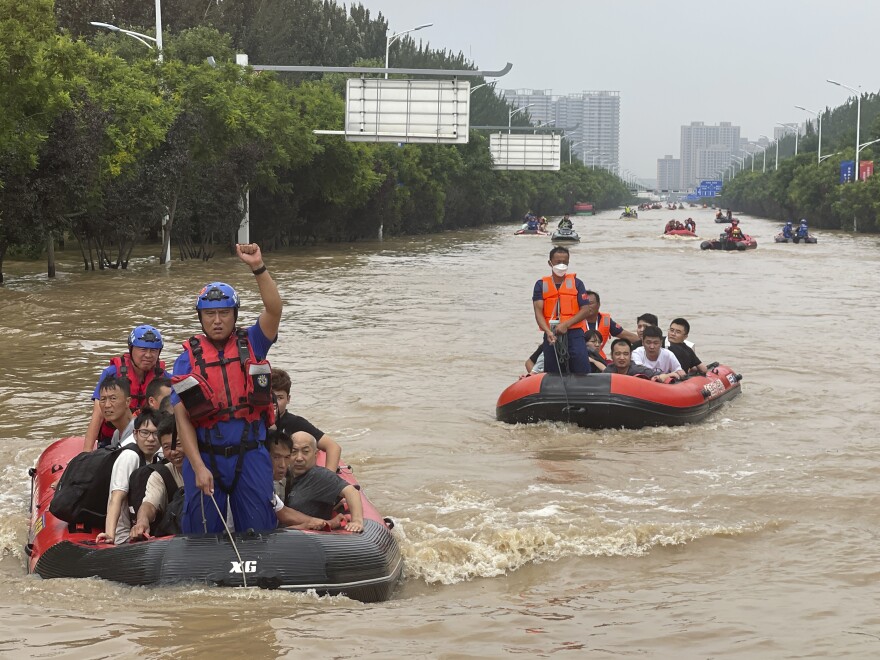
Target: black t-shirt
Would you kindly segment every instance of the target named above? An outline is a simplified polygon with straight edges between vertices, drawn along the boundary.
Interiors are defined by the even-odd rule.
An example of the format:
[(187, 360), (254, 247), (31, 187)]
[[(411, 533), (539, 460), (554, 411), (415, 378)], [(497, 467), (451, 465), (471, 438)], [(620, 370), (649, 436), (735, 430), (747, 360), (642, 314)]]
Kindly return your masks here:
[(310, 433), (319, 442), (325, 433), (313, 425), (307, 420), (301, 416), (295, 415), (288, 411), (286, 411), (276, 422), (276, 427), (285, 434), (292, 436), (293, 433), (303, 431)]
[(668, 348), (676, 357), (679, 361), (683, 370), (687, 373), (692, 368), (697, 366), (702, 362), (698, 357), (693, 349), (684, 343), (673, 343), (669, 342)]
[(538, 346), (534, 353), (530, 355), (529, 360), (534, 363), (536, 362), (543, 352), (543, 343)]
[(327, 520), (333, 518), (333, 508), (337, 502), (343, 489), (349, 485), (346, 481), (326, 468), (317, 466), (310, 469), (304, 474), (293, 479), (291, 490), (286, 499), (285, 505), (306, 515)]

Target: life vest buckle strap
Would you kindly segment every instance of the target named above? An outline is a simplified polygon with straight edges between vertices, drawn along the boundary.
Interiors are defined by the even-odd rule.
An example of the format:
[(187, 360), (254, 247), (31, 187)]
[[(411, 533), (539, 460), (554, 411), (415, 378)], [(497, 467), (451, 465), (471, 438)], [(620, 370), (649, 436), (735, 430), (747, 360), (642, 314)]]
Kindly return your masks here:
[(217, 456), (221, 456), (227, 458), (234, 456), (238, 456), (242, 451), (242, 446), (245, 451), (258, 449), (262, 443), (255, 441), (249, 441), (234, 445), (220, 446), (198, 441), (198, 447), (199, 451)]

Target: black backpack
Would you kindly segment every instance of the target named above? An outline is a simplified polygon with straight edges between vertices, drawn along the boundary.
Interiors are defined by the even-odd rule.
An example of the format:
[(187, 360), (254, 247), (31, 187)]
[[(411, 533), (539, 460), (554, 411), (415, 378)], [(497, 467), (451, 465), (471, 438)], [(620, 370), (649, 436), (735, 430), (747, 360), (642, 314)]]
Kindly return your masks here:
[(107, 447), (79, 454), (70, 460), (57, 485), (49, 507), (50, 513), (60, 520), (73, 524), (81, 523), (95, 529), (104, 531), (112, 470), (116, 460), (126, 450), (133, 450), (141, 457), (141, 463), (145, 462), (145, 458), (134, 443), (118, 448)]
[[(183, 489), (178, 487), (167, 463), (146, 464), (134, 471), (130, 478), (128, 500), (132, 515), (132, 521), (136, 520), (137, 513), (144, 499), (148, 480), (154, 472), (158, 472), (163, 480), (168, 498), (168, 505), (164, 512), (157, 512), (157, 517), (150, 526), (152, 536), (161, 536), (179, 533), (179, 519), (182, 512), (183, 497)], [(179, 503), (174, 501), (180, 491)], [(160, 530), (176, 529), (176, 531), (160, 531)], [(176, 516), (172, 508), (176, 507)]]
[(184, 488), (177, 488), (166, 509), (162, 514), (160, 514), (151, 526), (151, 532), (153, 536), (165, 536), (179, 534), (181, 531), (181, 521), (184, 507), (185, 497)]

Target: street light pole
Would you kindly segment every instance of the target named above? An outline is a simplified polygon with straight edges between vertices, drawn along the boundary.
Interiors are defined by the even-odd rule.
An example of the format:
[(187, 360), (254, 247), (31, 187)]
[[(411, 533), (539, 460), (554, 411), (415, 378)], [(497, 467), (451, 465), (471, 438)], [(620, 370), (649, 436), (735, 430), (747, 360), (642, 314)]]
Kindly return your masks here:
[[(765, 146), (764, 159), (764, 170), (762, 171), (766, 172), (766, 148)], [(776, 165), (778, 168), (778, 144), (777, 142), (776, 149)], [(765, 135), (761, 134), (759, 137), (766, 139), (769, 143), (770, 139), (767, 135)]]
[(494, 85), (498, 82), (497, 81), (494, 81), (490, 82), (482, 83), (480, 84), (470, 88), (470, 92), (469, 93), (471, 94), (476, 90), (482, 87), (490, 85)]
[(854, 181), (856, 178), (855, 174), (858, 170), (859, 165), (858, 160), (858, 154), (860, 150), (860, 119), (861, 97), (860, 91), (854, 88), (834, 80), (827, 79), (826, 81), (832, 84), (843, 87), (854, 93), (857, 99), (857, 115), (856, 138), (856, 145), (854, 169)]
[(572, 152), (574, 148), (575, 147), (586, 142), (586, 140), (582, 140), (580, 141), (569, 145), (569, 165), (573, 164), (572, 163)]
[(511, 132), (512, 124), (512, 116), (519, 112), (535, 105), (533, 102), (532, 104), (528, 104), (509, 111), (508, 134), (512, 133)]
[[(406, 30), (394, 34), (386, 38), (385, 68), (389, 69), (389, 59), (390, 47), (394, 41), (405, 34), (423, 29), (432, 26), (434, 23), (428, 23)], [(386, 70), (385, 79), (388, 79), (389, 75)]]
[[(148, 42), (151, 41), (157, 44), (160, 40), (145, 34), (121, 28), (112, 24), (100, 22), (92, 21), (91, 20), (90, 25), (106, 29), (112, 32), (121, 33), (131, 37), (147, 46), (149, 48), (153, 50), (154, 46)], [(160, 62), (162, 58), (161, 47), (160, 48), (158, 57)]]
[(821, 156), (822, 134), (822, 119), (821, 112), (817, 111), (810, 110), (804, 107), (799, 105), (795, 105), (795, 107), (809, 113), (815, 114), (817, 118), (818, 128), (818, 147), (817, 164), (821, 162), (822, 158)]
[(155, 14), (156, 36), (156, 44), (158, 51), (158, 62), (163, 62), (163, 45), (162, 28), (161, 5), (161, 0), (155, 0)]
[(798, 153), (798, 140), (799, 130), (796, 128), (792, 128), (792, 124), (788, 123), (789, 124), (777, 122), (776, 124), (782, 127), (787, 130), (792, 130), (795, 134), (795, 157)]

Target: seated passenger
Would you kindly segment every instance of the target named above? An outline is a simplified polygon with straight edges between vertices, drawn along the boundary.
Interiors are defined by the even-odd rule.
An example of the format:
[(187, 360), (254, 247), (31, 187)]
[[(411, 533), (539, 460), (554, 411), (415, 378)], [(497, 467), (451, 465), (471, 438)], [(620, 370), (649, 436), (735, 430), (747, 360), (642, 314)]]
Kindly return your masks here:
[(604, 372), (609, 363), (601, 357), (600, 351), (603, 343), (602, 334), (597, 330), (588, 330), (585, 334), (585, 340), (587, 347), (588, 358), (591, 364), (592, 372)]
[(363, 510), (360, 494), (357, 488), (326, 468), (316, 466), (317, 452), (317, 443), (313, 436), (305, 432), (297, 432), (292, 436), (293, 446), (291, 468), (293, 476), (290, 491), (285, 502), (285, 507), (276, 512), (279, 521), (282, 525), (312, 528), (312, 522), (302, 522), (303, 515), (322, 522), (334, 520), (335, 508), (340, 498), (345, 498), (352, 520), (346, 525), (346, 529), (353, 532), (362, 532), (364, 527)]
[(537, 231), (539, 226), (538, 220), (533, 216), (528, 219), (527, 224), (527, 230), (532, 231)]
[(157, 410), (161, 410), (161, 405), (164, 399), (170, 396), (172, 390), (170, 378), (162, 377), (158, 377), (151, 380), (145, 391), (146, 402), (143, 406)]
[(718, 209), (715, 216), (716, 219), (721, 219), (723, 216), (721, 209)]
[(92, 451), (98, 442), (99, 447), (107, 446), (113, 433), (113, 427), (102, 423), (101, 408), (98, 401), (100, 397), (100, 385), (107, 376), (129, 379), (130, 405), (132, 412), (146, 405), (145, 389), (155, 377), (169, 377), (164, 370), (164, 363), (158, 360), (164, 344), (161, 333), (151, 325), (139, 325), (132, 330), (128, 338), (128, 353), (112, 358), (109, 366), (103, 370), (92, 396), (94, 402), (92, 416), (85, 434), (83, 451)]
[(697, 232), (696, 231), (696, 223), (692, 218), (688, 218), (684, 224), (684, 229), (685, 229), (693, 233)]
[(160, 413), (150, 408), (144, 408), (134, 422), (136, 444), (128, 444), (124, 445), (112, 468), (106, 520), (105, 531), (97, 535), (96, 542), (121, 544), (128, 541), (132, 525), (130, 518), (128, 502), (128, 494), (131, 474), (139, 467), (153, 461), (160, 448), (158, 429), (162, 417)]
[(326, 453), (325, 467), (334, 472), (338, 469), (341, 453), (341, 448), (339, 444), (304, 418), (293, 414), (287, 410), (290, 400), (291, 379), (286, 371), (272, 367), (271, 376), (273, 392), (276, 398), (276, 428), (289, 437), (300, 431), (305, 431), (316, 438), (318, 449)]
[(532, 374), (543, 373), (544, 369), (543, 342), (527, 359), (525, 363), (526, 372)]
[(643, 376), (651, 379), (655, 374), (654, 370), (650, 368), (634, 364), (631, 359), (632, 352), (630, 344), (626, 339), (615, 339), (611, 345), (612, 364), (605, 369), (605, 373), (633, 376)]
[(110, 446), (117, 447), (124, 443), (127, 444), (132, 441), (131, 436), (134, 430), (133, 417), (130, 404), (129, 382), (127, 378), (117, 378), (113, 376), (106, 376), (99, 386), (99, 397), (96, 401), (96, 405), (99, 405), (103, 419), (114, 431), (110, 440), (103, 446)]
[(626, 330), (612, 319), (610, 315), (599, 311), (601, 304), (601, 298), (597, 292), (590, 290), (585, 291), (586, 296), (583, 300), (583, 307), (589, 308), (585, 319), (587, 326), (587, 330), (598, 330), (601, 334), (603, 338), (603, 343), (600, 349), (600, 356), (607, 361), (607, 357), (604, 351), (604, 346), (611, 337), (620, 337), (626, 339), (631, 342), (636, 340), (638, 337), (636, 333)]
[(792, 239), (794, 236), (793, 222), (788, 220), (782, 229), (782, 234), (784, 238), (788, 239)]
[(675, 220), (670, 220), (666, 225), (664, 231), (664, 233), (669, 233), (675, 229)]
[(541, 231), (546, 231), (547, 227), (547, 222), (546, 217), (542, 216), (540, 216), (538, 228)]
[[(163, 415), (158, 426), (161, 448), (167, 462), (154, 465), (146, 484), (141, 503), (136, 512), (136, 522), (131, 531), (131, 539), (138, 539), (165, 533), (179, 533), (179, 520), (169, 520), (169, 505), (183, 488), (183, 479), (181, 471), (184, 455), (181, 445), (176, 442), (173, 415)], [(176, 487), (171, 493), (167, 490), (172, 481)], [(130, 499), (134, 499), (136, 494), (130, 490)], [(180, 503), (182, 509), (182, 497)]]
[(643, 346), (632, 352), (632, 362), (653, 369), (656, 375), (651, 379), (660, 382), (668, 382), (672, 380), (682, 380), (686, 375), (674, 354), (668, 349), (662, 347), (663, 336), (659, 327), (649, 325), (643, 332)]
[(698, 358), (693, 348), (686, 343), (690, 327), (688, 321), (680, 317), (671, 321), (668, 333), (668, 349), (675, 355), (684, 371), (689, 374), (698, 374), (705, 375), (707, 371), (706, 365)]
[(560, 229), (573, 229), (573, 224), (567, 212), (559, 222), (557, 227)]
[(642, 345), (643, 332), (646, 327), (651, 326), (655, 326), (659, 327), (659, 321), (657, 316), (651, 313), (645, 313), (637, 317), (637, 340), (632, 342), (631, 343), (631, 349), (634, 350)]
[(267, 438), (266, 442), (273, 465), (273, 482), (275, 495), (283, 501), (289, 489), (290, 481), (289, 465), (293, 449), (293, 444), (290, 436), (277, 429), (270, 429), (267, 433)]

